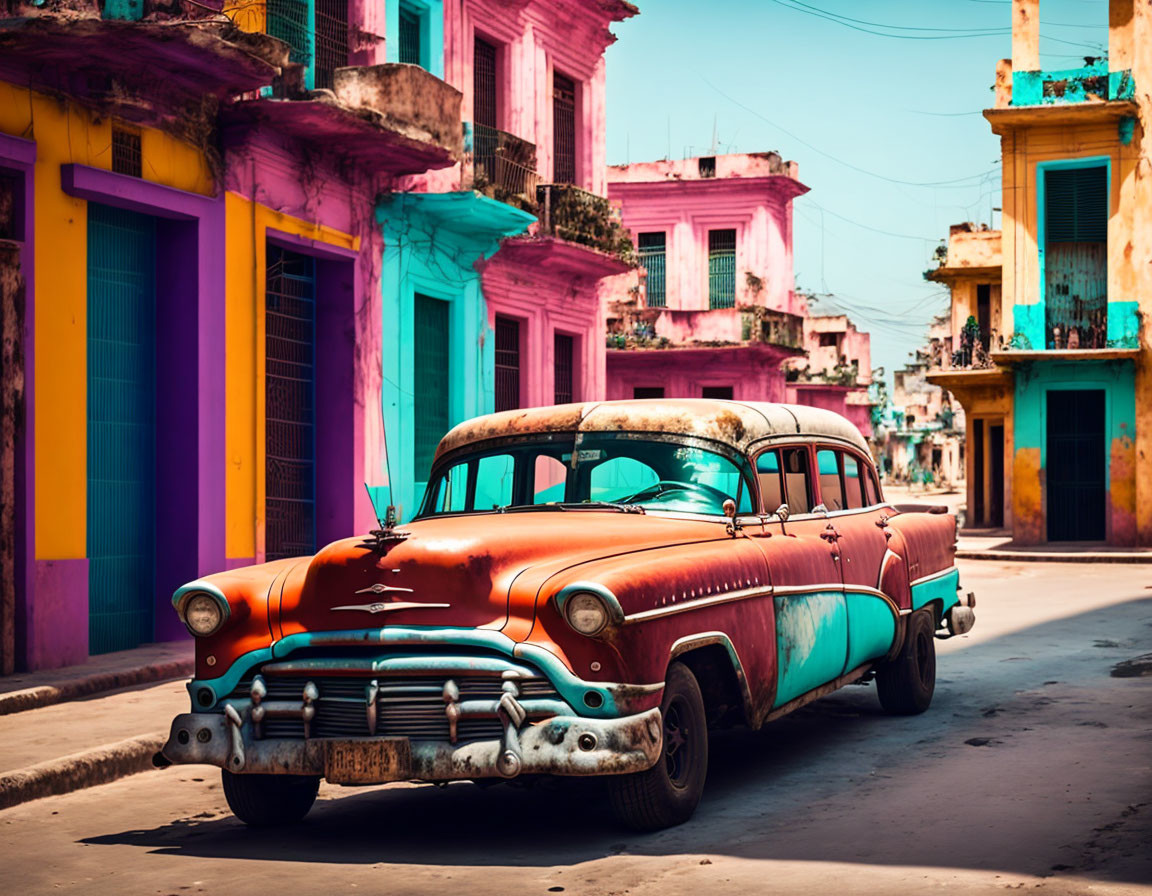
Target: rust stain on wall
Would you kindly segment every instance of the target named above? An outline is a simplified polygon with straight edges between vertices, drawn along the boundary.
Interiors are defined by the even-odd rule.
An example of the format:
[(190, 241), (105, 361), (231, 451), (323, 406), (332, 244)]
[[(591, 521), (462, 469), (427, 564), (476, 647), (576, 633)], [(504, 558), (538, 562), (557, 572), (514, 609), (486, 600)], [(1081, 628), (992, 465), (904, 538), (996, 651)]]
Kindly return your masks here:
[(1015, 452), (1013, 464), (1013, 507), (1015, 523), (1015, 541), (1025, 544), (1038, 544), (1044, 542), (1043, 489), (1043, 481), (1039, 448), (1021, 448)]
[(1110, 525), (1110, 543), (1118, 545), (1135, 545), (1137, 541), (1136, 510), (1136, 453), (1134, 440), (1125, 434), (1112, 440), (1110, 451), (1110, 485), (1108, 498)]

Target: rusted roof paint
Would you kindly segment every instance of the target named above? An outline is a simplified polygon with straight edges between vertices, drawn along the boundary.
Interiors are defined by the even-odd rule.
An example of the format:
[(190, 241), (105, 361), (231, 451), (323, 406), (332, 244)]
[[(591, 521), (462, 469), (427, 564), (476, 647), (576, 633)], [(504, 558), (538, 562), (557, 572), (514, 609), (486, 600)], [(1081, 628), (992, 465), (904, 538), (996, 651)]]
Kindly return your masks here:
[(499, 438), (562, 432), (643, 432), (680, 434), (722, 442), (742, 453), (758, 441), (776, 436), (792, 435), (825, 436), (847, 441), (867, 453), (867, 444), (860, 432), (845, 418), (831, 411), (807, 406), (762, 402), (722, 401), (702, 399), (652, 399), (596, 402), (507, 411), (478, 417), (457, 425), (441, 440), (435, 459), (465, 445)]

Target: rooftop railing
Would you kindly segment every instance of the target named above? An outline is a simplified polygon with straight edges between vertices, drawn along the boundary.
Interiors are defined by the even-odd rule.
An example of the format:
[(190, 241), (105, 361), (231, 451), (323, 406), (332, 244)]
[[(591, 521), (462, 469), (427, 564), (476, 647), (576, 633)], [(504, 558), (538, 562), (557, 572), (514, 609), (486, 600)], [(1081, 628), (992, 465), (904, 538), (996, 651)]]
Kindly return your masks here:
[(541, 233), (586, 246), (616, 257), (630, 264), (636, 264), (637, 257), (629, 232), (623, 225), (617, 212), (606, 198), (570, 184), (540, 184), (536, 191)]

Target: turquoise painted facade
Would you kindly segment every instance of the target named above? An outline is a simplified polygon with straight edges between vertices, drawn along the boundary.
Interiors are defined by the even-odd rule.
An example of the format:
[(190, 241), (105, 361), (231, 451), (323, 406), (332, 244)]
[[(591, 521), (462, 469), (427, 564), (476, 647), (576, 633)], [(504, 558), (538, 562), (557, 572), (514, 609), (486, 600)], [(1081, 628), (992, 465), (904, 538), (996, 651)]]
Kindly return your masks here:
[[(1046, 217), (1045, 176), (1047, 171), (1103, 166), (1108, 170), (1107, 193), (1111, 204), (1112, 188), (1112, 161), (1110, 156), (1093, 156), (1037, 163), (1035, 167), (1035, 181), (1037, 220), (1037, 246), (1039, 279), (1037, 291), (1038, 301), (1033, 304), (1017, 304), (1012, 306), (1013, 322), (1012, 330), (1014, 343), (1010, 348), (1024, 350), (1041, 350), (1050, 348), (1046, 322), (1046, 279), (1045, 275)], [(1133, 348), (1138, 346), (1140, 320), (1138, 311), (1139, 303), (1131, 296), (1114, 295), (1110, 292), (1108, 296), (1106, 337), (1108, 347)]]
[(386, 29), (385, 44), (388, 62), (399, 62), (398, 54), (400, 45), (400, 5), (407, 7), (407, 12), (419, 16), (421, 21), (420, 66), (437, 77), (444, 79), (444, 16), (442, 0), (402, 0), (385, 4)]
[(415, 468), (414, 440), (416, 407), (414, 309), (417, 294), (448, 303), (449, 426), (494, 410), (494, 342), (476, 263), (496, 253), (503, 238), (523, 233), (536, 218), (529, 213), (470, 191), (434, 194), (394, 194), (377, 205), (377, 221), (382, 226), (385, 245), (381, 272), (383, 333), (382, 384), (382, 409), (392, 489), (380, 487), (373, 490), (377, 508), (396, 503), (404, 520), (416, 514), (430, 471)]
[(1090, 94), (1109, 100), (1131, 100), (1135, 92), (1135, 85), (1131, 71), (1109, 71), (1108, 59), (1102, 58), (1090, 65), (1070, 70), (1038, 71), (1013, 71), (1012, 86), (1012, 104), (1016, 106), (1067, 104), (1087, 101)]
[[(1134, 439), (1136, 428), (1135, 367), (1131, 360), (1038, 361), (1021, 365), (1016, 369), (1014, 415), (1015, 449), (1039, 449), (1040, 468), (1047, 468), (1047, 391), (1057, 389), (1105, 390), (1105, 431), (1108, 442), (1125, 439)], [(1111, 452), (1106, 452), (1106, 482), (1111, 480)]]

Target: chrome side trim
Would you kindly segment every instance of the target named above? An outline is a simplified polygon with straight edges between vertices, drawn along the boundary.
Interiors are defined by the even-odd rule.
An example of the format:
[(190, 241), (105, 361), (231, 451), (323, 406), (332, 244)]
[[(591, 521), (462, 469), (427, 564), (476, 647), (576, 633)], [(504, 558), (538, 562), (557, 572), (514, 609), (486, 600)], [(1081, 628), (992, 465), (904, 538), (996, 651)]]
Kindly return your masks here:
[(675, 614), (702, 607), (744, 600), (753, 597), (772, 595), (772, 588), (761, 586), (693, 599), (682, 603), (664, 606), (624, 616), (623, 624), (630, 624), (647, 620)]
[(878, 574), (877, 586), (878, 590), (882, 585), (884, 572), (889, 561), (894, 558), (898, 561), (903, 560), (900, 556), (889, 548), (886, 548)]
[(670, 662), (679, 656), (693, 649), (718, 644), (725, 648), (733, 665), (741, 692), (747, 720), (753, 719), (754, 706), (747, 677), (735, 646), (728, 635), (720, 631), (709, 631), (681, 637), (674, 642), (670, 649)]
[(910, 587), (915, 587), (952, 574), (957, 571), (957, 567), (953, 566), (920, 578), (910, 582)]

